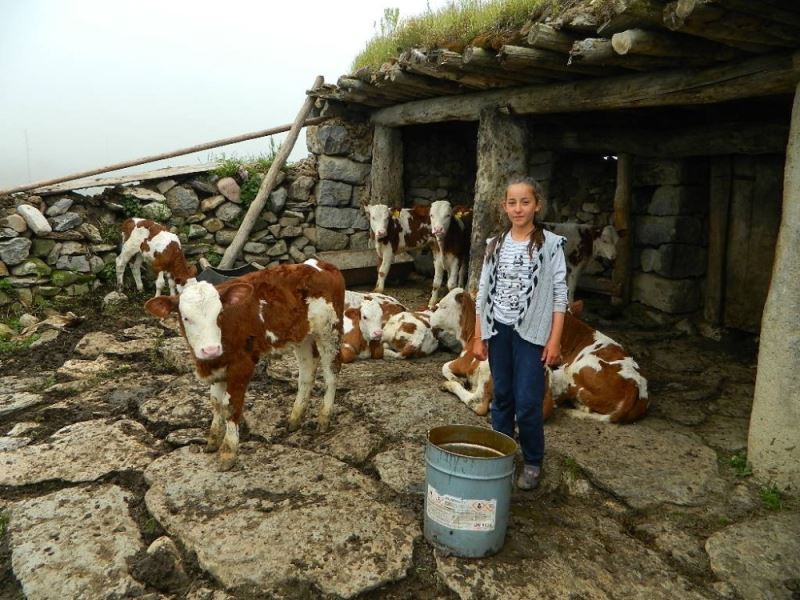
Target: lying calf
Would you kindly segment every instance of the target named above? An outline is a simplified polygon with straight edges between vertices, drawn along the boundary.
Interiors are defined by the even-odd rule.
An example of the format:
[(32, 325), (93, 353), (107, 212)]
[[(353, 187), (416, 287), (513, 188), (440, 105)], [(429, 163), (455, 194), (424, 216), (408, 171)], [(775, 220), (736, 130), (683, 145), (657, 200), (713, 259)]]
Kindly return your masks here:
[(410, 312), (406, 311), (394, 315), (387, 321), (383, 329), (382, 336), (385, 357), (402, 359), (417, 358), (431, 354), (438, 348), (438, 340), (430, 324), (431, 311), (424, 311)]
[(345, 307), (343, 326), (344, 331), (340, 353), (342, 363), (349, 363), (360, 358), (383, 359), (384, 351), (382, 340), (384, 326), (391, 316), (402, 312), (407, 309), (397, 300), (387, 295), (375, 293), (363, 294), (347, 291), (345, 298)]

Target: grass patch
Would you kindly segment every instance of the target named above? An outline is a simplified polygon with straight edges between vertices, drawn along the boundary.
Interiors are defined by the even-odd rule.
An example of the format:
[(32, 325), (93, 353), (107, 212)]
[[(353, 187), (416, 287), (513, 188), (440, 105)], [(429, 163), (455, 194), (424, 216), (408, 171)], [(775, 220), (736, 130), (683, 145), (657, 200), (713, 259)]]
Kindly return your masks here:
[(365, 66), (375, 68), (406, 49), (417, 47), (438, 47), (460, 52), (479, 37), (482, 45), (491, 45), (513, 36), (537, 10), (562, 4), (563, 0), (452, 0), (448, 5), (437, 10), (429, 9), (420, 15), (404, 19), (399, 18), (398, 9), (386, 9), (380, 23), (376, 25), (376, 35), (355, 59), (352, 68), (353, 72)]
[(247, 181), (253, 178), (252, 174), (260, 174), (262, 178), (268, 171), (274, 161), (277, 151), (277, 147), (273, 138), (270, 138), (270, 149), (266, 154), (246, 156), (240, 157), (234, 154), (230, 156), (223, 153), (218, 155), (212, 155), (209, 159), (218, 163), (217, 167), (212, 172), (220, 178), (227, 177), (231, 177), (235, 179), (239, 182), (244, 182), (247, 175)]
[(22, 350), (27, 349), (30, 345), (41, 337), (39, 334), (35, 334), (23, 339), (11, 340), (0, 340), (0, 355), (13, 353)]
[(581, 470), (579, 465), (575, 459), (571, 457), (567, 457), (564, 461), (564, 469), (566, 474), (573, 480), (577, 480), (581, 474)]
[(783, 497), (782, 493), (775, 484), (766, 486), (762, 486), (759, 491), (759, 495), (765, 507), (769, 510), (777, 511), (783, 509)]
[(752, 476), (752, 468), (747, 459), (747, 455), (745, 450), (739, 450), (732, 455), (729, 460), (729, 465), (734, 469), (736, 476), (742, 478)]

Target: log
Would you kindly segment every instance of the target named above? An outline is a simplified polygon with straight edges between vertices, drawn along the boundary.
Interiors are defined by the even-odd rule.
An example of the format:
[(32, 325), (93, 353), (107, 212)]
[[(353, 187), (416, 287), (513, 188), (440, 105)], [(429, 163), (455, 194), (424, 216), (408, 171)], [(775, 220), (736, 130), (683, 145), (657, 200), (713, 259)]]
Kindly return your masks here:
[(708, 104), (743, 98), (789, 93), (793, 90), (800, 72), (800, 53), (786, 53), (752, 58), (706, 68), (680, 69), (651, 73), (633, 74), (597, 79), (464, 94), (459, 96), (416, 101), (376, 111), (372, 116), (373, 123), (391, 126), (399, 126), (456, 120), (474, 121), (484, 108), (504, 106), (518, 114), (538, 114), (608, 110), (624, 108)]
[(664, 23), (669, 29), (738, 47), (753, 52), (764, 52), (777, 47), (796, 47), (800, 42), (800, 31), (759, 19), (750, 15), (734, 13), (694, 0), (677, 0), (667, 5), (664, 10)]
[(598, 66), (590, 65), (576, 64), (570, 61), (568, 56), (558, 52), (525, 47), (504, 45), (497, 54), (498, 62), (506, 69), (527, 69), (531, 68), (542, 69), (559, 73), (590, 75), (596, 76), (609, 74), (608, 70)]
[[(502, 72), (520, 72), (520, 69), (512, 70), (507, 66), (502, 69), (499, 68), (500, 64), (497, 55), (480, 48), (473, 47), (469, 47), (464, 50), (463, 57), (464, 64), (485, 69), (492, 69)], [(531, 76), (553, 80), (568, 80), (574, 77), (567, 73), (537, 66), (528, 65), (521, 68), (523, 72)]]
[(395, 65), (388, 73), (388, 80), (392, 82), (392, 87), (402, 90), (415, 91), (419, 94), (433, 95), (438, 96), (456, 94), (463, 92), (463, 88), (459, 84), (404, 72), (399, 65)]
[(468, 64), (464, 60), (463, 55), (447, 50), (437, 50), (430, 54), (431, 59), (435, 60), (438, 67), (454, 73), (473, 74), (486, 80), (499, 83), (497, 87), (513, 84), (529, 84), (546, 83), (547, 79), (523, 73), (499, 70), (495, 62), (491, 68), (485, 68), (473, 63)]
[(385, 100), (391, 103), (403, 102), (418, 98), (419, 96), (406, 93), (396, 90), (378, 87), (350, 77), (340, 77), (337, 82), (338, 86), (348, 92), (353, 91), (359, 92), (368, 97), (375, 97), (376, 100)]
[(632, 176), (632, 157), (628, 154), (619, 154), (617, 160), (617, 176), (614, 200), (614, 226), (620, 236), (617, 246), (617, 254), (612, 275), (613, 291), (612, 304), (624, 306), (630, 303), (631, 293), (631, 283), (633, 267), (633, 224), (631, 220)]
[(646, 71), (676, 66), (680, 63), (696, 62), (696, 58), (688, 59), (681, 59), (632, 55), (622, 56), (614, 51), (611, 40), (603, 38), (587, 38), (575, 42), (570, 52), (570, 61), (581, 65), (585, 64), (621, 67), (633, 70)]
[[(256, 196), (249, 207), (235, 236), (230, 245), (226, 249), (218, 267), (222, 269), (230, 269), (244, 246), (253, 227), (276, 183), (278, 177), (297, 139), (307, 117), (314, 105), (314, 100), (313, 96), (307, 96), (289, 131), (260, 186)], [(324, 80), (322, 76), (317, 76), (311, 88), (313, 90), (321, 86)]]
[(730, 156), (722, 156), (713, 160), (711, 164), (709, 199), (709, 231), (706, 279), (704, 291), (704, 319), (713, 325), (722, 325), (725, 282), (729, 210), (732, 182), (732, 168)]
[(571, 49), (574, 42), (578, 40), (578, 36), (557, 30), (548, 24), (540, 23), (534, 23), (529, 31), (527, 41), (531, 47), (568, 54)]
[(658, 32), (639, 29), (631, 29), (612, 35), (611, 42), (612, 48), (618, 55), (638, 55), (658, 57), (689, 58), (695, 58), (699, 55), (707, 58), (711, 61), (726, 61), (741, 55), (740, 51), (725, 45), (675, 33)]
[(612, 16), (597, 28), (597, 33), (606, 36), (632, 28), (662, 28), (662, 23), (664, 3), (660, 0), (615, 0), (612, 5)]
[(373, 136), (372, 165), (370, 176), (370, 204), (384, 204), (395, 207), (402, 207), (404, 203), (403, 168), (403, 144), (401, 129), (375, 126)]

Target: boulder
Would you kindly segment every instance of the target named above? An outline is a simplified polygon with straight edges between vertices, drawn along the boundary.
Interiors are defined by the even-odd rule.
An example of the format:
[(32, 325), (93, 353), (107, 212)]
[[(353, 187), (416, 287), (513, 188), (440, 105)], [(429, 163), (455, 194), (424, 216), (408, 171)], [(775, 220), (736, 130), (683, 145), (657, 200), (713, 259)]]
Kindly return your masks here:
[(36, 208), (27, 204), (22, 204), (17, 207), (17, 211), (25, 220), (28, 226), (34, 234), (39, 235), (52, 232), (52, 227), (43, 214)]
[(222, 195), (228, 200), (235, 203), (241, 203), (240, 193), (241, 195), (240, 187), (236, 181), (236, 180), (231, 177), (224, 177), (217, 182), (217, 188)]
[(61, 215), (57, 215), (50, 220), (52, 224), (52, 230), (55, 232), (64, 232), (75, 229), (83, 223), (82, 218), (79, 214), (72, 212), (68, 212)]
[(193, 189), (178, 185), (172, 188), (166, 194), (166, 204), (175, 216), (180, 216), (187, 217), (197, 212), (199, 205), (199, 200), (196, 193)]
[(0, 260), (8, 266), (13, 266), (22, 263), (29, 255), (32, 244), (31, 240), (24, 238), (14, 238), (9, 240), (0, 242)]

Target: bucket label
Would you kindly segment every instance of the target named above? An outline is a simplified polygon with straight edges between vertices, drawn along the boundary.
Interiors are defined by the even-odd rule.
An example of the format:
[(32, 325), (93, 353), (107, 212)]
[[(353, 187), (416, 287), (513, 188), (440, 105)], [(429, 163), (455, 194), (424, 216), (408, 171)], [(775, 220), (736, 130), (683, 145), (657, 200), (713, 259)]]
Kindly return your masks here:
[(495, 527), (497, 500), (473, 499), (464, 499), (444, 494), (440, 494), (429, 484), (427, 490), (427, 516), (440, 525), (453, 529), (475, 531), (493, 531)]

